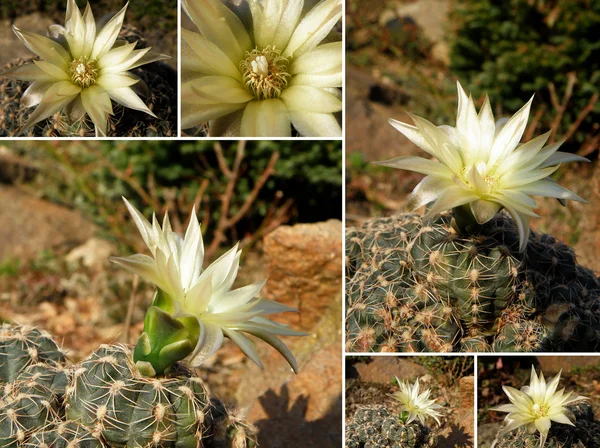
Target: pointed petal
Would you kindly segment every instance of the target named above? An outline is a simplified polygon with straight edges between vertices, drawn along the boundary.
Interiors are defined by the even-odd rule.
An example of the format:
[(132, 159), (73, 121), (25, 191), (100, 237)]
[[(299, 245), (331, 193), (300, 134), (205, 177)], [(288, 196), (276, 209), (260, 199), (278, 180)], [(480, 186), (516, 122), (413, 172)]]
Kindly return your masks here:
[(109, 95), (103, 88), (96, 85), (94, 85), (82, 90), (81, 95), (82, 104), (86, 112), (92, 120), (96, 128), (96, 131), (102, 136), (106, 136), (106, 130), (108, 122), (108, 115), (112, 113), (112, 106)]
[(66, 107), (69, 103), (75, 99), (81, 90), (80, 88), (67, 81), (60, 81), (56, 83), (53, 83), (45, 93), (38, 106), (29, 117), (22, 129), (26, 129), (38, 122), (47, 118)]
[(19, 29), (13, 25), (13, 30), (21, 42), (23, 42), (27, 48), (47, 62), (56, 66), (63, 70), (67, 71), (67, 65), (70, 60), (70, 55), (60, 44), (46, 37), (33, 33), (26, 32)]
[(438, 199), (439, 197), (445, 189), (453, 184), (450, 180), (434, 176), (427, 176), (414, 188), (406, 203), (406, 207), (409, 212), (415, 211), (421, 207), (430, 203)]
[(122, 27), (128, 4), (128, 2), (118, 13), (111, 18), (97, 34), (93, 47), (91, 55), (92, 59), (100, 60), (106, 53), (108, 53), (113, 46), (117, 38)]
[(448, 179), (452, 179), (453, 175), (452, 171), (446, 166), (436, 161), (430, 160), (415, 156), (401, 156), (389, 160), (373, 162), (373, 164), (411, 171), (419, 173)]
[(443, 191), (434, 204), (428, 211), (425, 216), (426, 219), (439, 213), (439, 212), (463, 205), (475, 200), (479, 199), (478, 196), (469, 191), (459, 187), (448, 187)]
[(333, 95), (321, 89), (314, 87), (296, 85), (298, 86), (291, 86), (284, 90), (280, 97), (290, 111), (300, 111), (322, 113), (331, 113), (340, 111), (342, 108), (342, 102)]
[(342, 4), (341, 0), (323, 0), (318, 3), (300, 22), (294, 31), (285, 49), (282, 54), (285, 57), (294, 57), (296, 58), (313, 49), (325, 38), (340, 19), (342, 14)]
[(223, 342), (223, 332), (219, 326), (215, 324), (203, 322), (199, 318), (200, 326), (200, 330), (201, 334), (196, 347), (192, 353), (188, 358), (188, 363), (193, 367), (197, 367), (201, 365), (221, 347)]
[(343, 58), (343, 51), (342, 42), (332, 42), (318, 47), (311, 51), (306, 53), (294, 60), (289, 69), (290, 75), (327, 73), (338, 70), (341, 74)]
[(271, 100), (251, 101), (246, 108), (242, 117), (240, 136), (275, 137), (289, 137), (291, 134), (291, 128), (290, 115), (286, 107), (282, 101), (278, 99), (269, 99)]
[(241, 349), (243, 353), (247, 356), (261, 368), (263, 367), (255, 347), (254, 343), (237, 331), (223, 327), (222, 330), (225, 335)]
[(110, 98), (118, 103), (123, 105), (128, 108), (141, 111), (146, 113), (156, 118), (156, 116), (130, 87), (125, 87), (121, 88), (112, 88), (106, 92)]
[[(200, 34), (183, 29), (181, 29), (181, 33), (182, 38), (192, 51), (194, 59), (190, 67), (197, 73), (207, 75), (217, 75), (228, 76), (241, 82), (241, 74), (238, 68), (224, 52), (216, 45)], [(185, 58), (182, 63), (186, 63)]]
[(300, 111), (290, 111), (290, 118), (293, 125), (302, 137), (342, 137), (342, 131), (337, 119), (331, 114)]
[(498, 203), (481, 199), (470, 204), (471, 211), (479, 224), (483, 224), (487, 222), (495, 216), (499, 212), (502, 207), (502, 205)]
[(533, 100), (533, 96), (520, 110), (507, 121), (495, 138), (490, 155), (488, 166), (494, 166), (497, 162), (502, 160), (516, 148), (526, 128), (531, 106)]
[(14, 67), (4, 72), (0, 73), (0, 76), (9, 78), (13, 79), (17, 79), (25, 81), (54, 81), (55, 77), (49, 74), (40, 68), (34, 63), (18, 66)]
[(252, 329), (243, 330), (261, 339), (270, 345), (274, 348), (287, 360), (289, 364), (292, 368), (295, 373), (298, 373), (298, 367), (297, 362), (293, 354), (289, 348), (277, 337), (265, 331), (259, 331)]

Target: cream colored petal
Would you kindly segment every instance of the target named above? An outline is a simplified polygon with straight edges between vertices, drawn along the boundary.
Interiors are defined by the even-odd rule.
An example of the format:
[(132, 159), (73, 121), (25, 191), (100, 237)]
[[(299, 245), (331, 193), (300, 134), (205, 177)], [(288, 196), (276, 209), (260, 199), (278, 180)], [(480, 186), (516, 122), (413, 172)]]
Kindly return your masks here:
[(92, 10), (90, 5), (88, 1), (83, 15), (83, 19), (85, 27), (85, 41), (83, 49), (83, 54), (89, 54), (92, 52), (96, 36), (96, 25)]
[(271, 99), (269, 100), (253, 101), (249, 103), (244, 112), (241, 123), (240, 136), (263, 137), (289, 137), (291, 134), (291, 125), (289, 112), (283, 103), (278, 99)]
[(44, 71), (35, 64), (33, 63), (14, 67), (2, 73), (0, 73), (0, 77), (5, 77), (13, 79), (17, 79), (25, 81), (52, 81), (56, 79)]
[(250, 51), (253, 47), (249, 36), (240, 19), (228, 8), (218, 0), (183, 0), (182, 4), (187, 14), (198, 28), (201, 34), (220, 48), (230, 59), (234, 64), (238, 64), (245, 56), (246, 51)]
[(91, 58), (97, 60), (110, 51), (116, 41), (123, 24), (123, 22), (128, 4), (128, 2), (117, 14), (110, 19), (98, 33), (92, 49)]
[(55, 65), (66, 72), (68, 63), (71, 59), (69, 53), (60, 45), (54, 41), (46, 37), (20, 30), (17, 27), (13, 26), (13, 30), (17, 36), (26, 46), (30, 50), (39, 56), (47, 62)]
[(106, 90), (109, 90), (118, 88), (129, 87), (139, 82), (139, 79), (123, 74), (103, 74), (97, 79), (96, 84)]
[(76, 98), (81, 90), (80, 88), (67, 81), (61, 81), (52, 85), (45, 94), (37, 108), (34, 111), (29, 117), (22, 129), (27, 129), (36, 123), (49, 117), (64, 108), (69, 103)]
[(182, 45), (187, 45), (193, 52), (193, 58), (191, 62), (187, 62), (185, 56), (183, 56), (182, 64), (193, 64), (195, 72), (207, 75), (221, 75), (230, 77), (241, 81), (241, 74), (238, 68), (219, 47), (200, 34), (183, 29), (181, 31)]
[(45, 94), (53, 84), (53, 82), (33, 82), (26, 90), (23, 94), (21, 98), (21, 105), (27, 108), (37, 106), (42, 100)]
[(261, 362), (257, 350), (256, 352), (255, 344), (242, 334), (238, 331), (224, 327), (222, 330), (227, 337), (235, 344), (239, 347), (242, 352), (247, 356), (261, 368), (264, 368)]
[(112, 88), (109, 90), (107, 92), (110, 98), (119, 103), (131, 109), (138, 110), (146, 113), (156, 118), (156, 116), (139, 97), (130, 87), (124, 87), (122, 88)]
[(129, 70), (148, 64), (155, 62), (171, 59), (171, 57), (167, 55), (154, 52), (148, 52), (143, 54), (141, 58), (139, 58), (136, 62), (132, 63), (128, 69)]
[(452, 185), (451, 181), (447, 179), (431, 176), (426, 176), (414, 189), (408, 199), (406, 205), (407, 210), (410, 212), (418, 210), (421, 207), (437, 200), (441, 195), (445, 189)]
[(199, 319), (201, 328), (200, 331), (200, 338), (195, 349), (188, 358), (188, 363), (193, 367), (197, 367), (201, 365), (221, 347), (223, 342), (223, 332), (219, 326), (211, 323), (203, 322)]
[(262, 1), (253, 1), (249, 2), (253, 20), (255, 42), (259, 48), (264, 48), (269, 45), (273, 46), (279, 50), (283, 50), (287, 44), (295, 28), (299, 21), (303, 6), (303, 0), (292, 0), (288, 1), (274, 0), (264, 0)]
[(495, 138), (490, 155), (488, 166), (494, 166), (496, 162), (504, 160), (518, 145), (524, 132), (526, 127), (531, 106), (533, 100), (533, 96), (520, 110), (507, 121)]
[(308, 137), (342, 137), (342, 131), (338, 121), (333, 114), (298, 111), (290, 111), (290, 118), (295, 129), (299, 132), (301, 136)]
[(500, 203), (483, 200), (478, 200), (470, 204), (471, 211), (474, 216), (479, 224), (483, 224), (487, 222), (495, 216), (499, 212), (502, 207)]
[(283, 91), (280, 97), (290, 111), (298, 111), (322, 113), (331, 113), (340, 111), (342, 108), (342, 102), (333, 95), (318, 88), (307, 86), (302, 86), (298, 85), (289, 87)]
[(428, 175), (433, 175), (437, 177), (442, 177), (451, 180), (453, 176), (452, 171), (445, 165), (433, 160), (430, 160), (415, 156), (401, 156), (389, 160), (373, 162), (373, 164), (385, 166), (400, 169), (412, 171)]
[(112, 105), (108, 93), (101, 87), (94, 85), (82, 90), (81, 94), (81, 98), (84, 109), (95, 125), (96, 131), (99, 136), (106, 136), (106, 130), (108, 122), (108, 115), (112, 113)]
[(290, 67), (290, 74), (294, 75), (301, 74), (314, 74), (329, 73), (338, 69), (341, 73), (343, 58), (343, 49), (342, 42), (333, 42), (328, 44), (320, 45), (311, 51), (304, 54), (294, 60)]
[(67, 13), (68, 18), (65, 22), (65, 27), (66, 31), (65, 36), (69, 46), (69, 50), (73, 58), (77, 58), (83, 55), (83, 51), (85, 46), (85, 26), (83, 17), (79, 9), (74, 0), (68, 0)]
[(341, 69), (335, 69), (330, 72), (315, 74), (300, 74), (293, 77), (289, 85), (291, 86), (300, 85), (312, 86), (317, 88), (338, 87), (342, 87), (343, 75)]
[(325, 38), (340, 19), (342, 14), (342, 4), (341, 0), (325, 0), (318, 3), (299, 23), (290, 39), (288, 44), (283, 53), (283, 57), (292, 57), (296, 58), (313, 49)]
[(436, 158), (436, 153), (427, 140), (419, 130), (417, 127), (394, 119), (388, 119), (389, 123), (418, 147)]
[(478, 196), (467, 190), (461, 188), (452, 186), (454, 187), (449, 187), (444, 190), (433, 205), (427, 212), (425, 216), (426, 219), (436, 215), (441, 212), (447, 210), (463, 205), (478, 199)]
[(117, 64), (102, 68), (102, 73), (119, 73), (130, 69), (135, 66), (135, 64), (149, 52), (150, 47), (138, 50), (132, 51), (123, 61)]
[(245, 103), (255, 98), (235, 79), (223, 76), (205, 76), (185, 83), (181, 87), (181, 96), (184, 102), (188, 104), (214, 104)]
[(34, 64), (55, 80), (71, 80), (68, 74), (55, 65), (49, 63), (44, 61), (40, 61), (34, 60)]
[(181, 123), (182, 129), (188, 129), (209, 121), (215, 119), (222, 117), (238, 110), (245, 108), (248, 103), (216, 104), (209, 105), (203, 104), (199, 105), (185, 102), (182, 102), (181, 113), (182, 118)]
[(495, 136), (496, 128), (492, 110), (488, 95), (486, 94), (483, 106), (480, 110), (478, 118), (481, 131), (481, 140), (480, 153), (483, 160), (487, 160), (492, 147)]
[(127, 59), (134, 50), (137, 42), (133, 42), (114, 48), (113, 48), (100, 58), (99, 58), (97, 62), (100, 69), (104, 69), (119, 65)]

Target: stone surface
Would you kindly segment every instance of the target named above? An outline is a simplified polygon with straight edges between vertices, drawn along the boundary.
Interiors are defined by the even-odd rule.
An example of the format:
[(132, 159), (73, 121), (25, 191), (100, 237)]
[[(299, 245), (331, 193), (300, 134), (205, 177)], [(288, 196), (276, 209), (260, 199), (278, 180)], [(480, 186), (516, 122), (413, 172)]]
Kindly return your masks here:
[[(0, 67), (14, 59), (19, 58), (23, 58), (35, 56), (35, 54), (28, 50), (18, 39), (13, 31), (11, 22), (8, 20), (2, 20), (0, 23), (0, 56)], [(14, 25), (20, 29), (46, 36), (48, 27), (55, 22), (48, 17), (37, 12), (35, 13), (19, 17), (14, 21)]]
[(66, 261), (74, 263), (80, 262), (84, 266), (92, 268), (106, 265), (109, 261), (109, 257), (116, 254), (116, 246), (107, 241), (99, 238), (91, 238), (83, 244), (75, 248), (68, 253), (66, 257)]
[(315, 354), (299, 373), (280, 386), (268, 390), (255, 401), (248, 411), (248, 418), (259, 430), (258, 444), (263, 448), (273, 448), (287, 446), (299, 446), (324, 447), (341, 446), (342, 438), (341, 380), (342, 372), (339, 343), (334, 343)]
[[(562, 370), (567, 371), (574, 367), (585, 367), (598, 366), (600, 363), (600, 358), (595, 357), (575, 356), (538, 356), (537, 359), (541, 369), (546, 377), (553, 375)], [(536, 370), (540, 371), (537, 367)]]
[(8, 186), (0, 186), (0, 220), (1, 224), (0, 229), (0, 260), (17, 258), (22, 259), (32, 258), (45, 249), (59, 250), (76, 246), (90, 239), (95, 233), (95, 226), (83, 218), (80, 213), (61, 206), (50, 203), (30, 195), (14, 187)]
[(434, 43), (442, 41), (446, 31), (447, 18), (451, 3), (447, 0), (422, 0), (415, 2), (402, 4), (396, 8), (396, 14), (400, 17), (410, 16), (421, 28), (426, 38)]
[(384, 357), (380, 356), (378, 357), (373, 357), (371, 362), (367, 363), (358, 363), (354, 365), (360, 380), (366, 382), (389, 383), (395, 375), (399, 380), (412, 380), (418, 377), (422, 377), (428, 375), (428, 371), (423, 367), (406, 359), (386, 356)]
[(265, 261), (269, 277), (264, 292), (265, 297), (298, 309), (300, 313), (287, 313), (287, 316), (282, 316), (285, 322), (303, 330), (310, 330), (320, 318), (326, 309), (330, 308), (334, 302), (341, 302), (342, 288), (342, 223), (338, 220), (330, 220), (326, 222), (311, 224), (299, 224), (292, 226), (282, 226), (264, 238)]

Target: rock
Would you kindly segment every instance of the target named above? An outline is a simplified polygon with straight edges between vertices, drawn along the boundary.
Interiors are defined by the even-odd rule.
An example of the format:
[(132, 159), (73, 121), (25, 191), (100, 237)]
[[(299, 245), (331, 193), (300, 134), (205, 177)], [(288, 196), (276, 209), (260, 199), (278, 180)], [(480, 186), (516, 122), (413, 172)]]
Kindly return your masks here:
[(402, 380), (412, 380), (418, 377), (422, 377), (428, 374), (427, 369), (406, 359), (384, 356), (386, 357), (371, 357), (372, 361), (367, 363), (358, 363), (354, 365), (360, 380), (365, 382), (390, 383), (395, 376)]
[(50, 203), (30, 195), (12, 186), (0, 186), (0, 202), (2, 206), (0, 210), (0, 239), (3, 243), (0, 247), (0, 260), (15, 258), (22, 260), (35, 257), (44, 249), (60, 250), (78, 245), (90, 239), (94, 234), (96, 230), (95, 226), (83, 218), (80, 213), (58, 205)]
[(444, 39), (444, 35), (446, 28), (447, 18), (450, 8), (449, 0), (419, 0), (421, 1), (410, 3), (402, 3), (396, 10), (397, 17), (403, 17), (407, 16), (413, 19), (418, 25), (427, 39), (434, 43), (440, 42)]
[(451, 65), (450, 64), (450, 49), (448, 44), (444, 42), (435, 43), (431, 49), (431, 53), (432, 57), (447, 66)]
[(486, 423), (488, 424), (478, 425), (478, 439), (477, 444), (478, 448), (490, 448), (495, 438), (497, 433), (502, 426), (502, 423)]
[(463, 428), (465, 433), (474, 437), (474, 404), (475, 384), (473, 376), (468, 376), (460, 379), (459, 383), (461, 398), (459, 413), (459, 426)]
[(292, 226), (282, 226), (264, 238), (265, 261), (269, 277), (264, 292), (265, 297), (298, 309), (300, 313), (290, 313), (282, 318), (285, 322), (303, 330), (311, 330), (325, 311), (341, 301), (342, 289), (342, 223), (338, 220), (330, 220), (326, 222), (311, 224), (299, 224)]
[(246, 418), (259, 429), (258, 441), (261, 448), (271, 448), (287, 446), (299, 446), (322, 447), (342, 446), (342, 417), (341, 398), (342, 384), (341, 380), (342, 372), (339, 344), (333, 344), (314, 355), (297, 376), (293, 377), (281, 386), (268, 390), (253, 403)]
[(91, 238), (86, 242), (70, 251), (66, 257), (66, 261), (72, 263), (77, 263), (79, 262), (84, 266), (92, 268), (95, 267), (100, 267), (108, 263), (108, 260), (111, 255), (115, 254), (116, 248), (113, 244), (105, 240), (97, 238)]

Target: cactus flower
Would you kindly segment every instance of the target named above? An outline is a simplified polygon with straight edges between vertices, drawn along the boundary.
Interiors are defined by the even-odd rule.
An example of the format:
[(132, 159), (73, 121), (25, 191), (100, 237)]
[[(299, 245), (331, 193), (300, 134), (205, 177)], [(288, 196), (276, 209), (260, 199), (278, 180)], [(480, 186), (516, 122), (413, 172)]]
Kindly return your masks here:
[(441, 414), (435, 410), (443, 407), (441, 405), (435, 404), (435, 400), (429, 400), (430, 392), (429, 388), (422, 393), (419, 393), (419, 379), (412, 385), (407, 382), (401, 381), (396, 377), (400, 390), (389, 396), (402, 403), (401, 411), (409, 414), (404, 424), (408, 424), (417, 419), (424, 425), (426, 417), (433, 417), (439, 426), (440, 422), (438, 418)]
[(497, 436), (499, 436), (525, 425), (531, 435), (537, 431), (540, 433), (540, 448), (545, 444), (552, 422), (574, 426), (573, 421), (574, 417), (565, 407), (571, 404), (588, 399), (582, 396), (572, 397), (570, 392), (565, 394), (563, 389), (556, 392), (560, 379), (561, 371), (547, 383), (541, 371), (539, 378), (532, 365), (530, 385), (523, 387), (520, 391), (512, 387), (502, 386), (511, 403), (491, 409), (495, 411), (508, 412), (503, 427)]
[(291, 135), (292, 125), (302, 136), (341, 136), (341, 129), (333, 113), (341, 111), (342, 61), (342, 41), (323, 43), (342, 15), (342, 0), (322, 0), (303, 16), (304, 0), (248, 0), (236, 8), (229, 8), (219, 0), (183, 0), (183, 7), (200, 32), (182, 30), (182, 128), (187, 129), (212, 120), (210, 133), (215, 136), (221, 133), (232, 135), (278, 137)]
[(532, 210), (538, 206), (530, 195), (558, 198), (563, 206), (565, 200), (586, 201), (567, 189), (559, 185), (549, 176), (557, 170), (562, 162), (589, 161), (581, 156), (557, 151), (563, 142), (544, 146), (550, 137), (550, 131), (525, 143), (520, 142), (526, 127), (533, 98), (509, 119), (495, 122), (488, 96), (478, 114), (471, 96), (467, 96), (458, 82), (458, 108), (456, 126), (437, 126), (422, 118), (410, 115), (416, 126), (390, 119), (390, 124), (420, 148), (437, 159), (436, 161), (414, 156), (399, 157), (375, 164), (418, 172), (427, 175), (415, 188), (408, 200), (407, 207), (411, 212), (427, 204), (433, 203), (426, 216), (430, 217), (442, 211), (462, 207), (471, 215), (478, 224), (484, 224), (503, 208), (512, 216), (518, 228), (520, 239), (520, 251), (524, 251), (529, 237), (529, 222), (532, 217), (540, 217)]
[[(241, 252), (236, 245), (204, 270), (203, 268), (204, 248), (200, 225), (194, 210), (191, 214), (188, 227), (183, 238), (172, 230), (168, 215), (164, 217), (162, 229), (154, 215), (151, 225), (139, 211), (123, 198), (143, 239), (153, 256), (138, 254), (123, 258), (113, 256), (111, 260), (155, 285), (159, 290), (153, 304), (185, 324), (189, 328), (190, 319), (198, 328), (195, 344), (185, 361), (192, 366), (199, 366), (222, 346), (224, 337), (228, 337), (251, 359), (261, 367), (261, 363), (253, 342), (241, 333), (247, 333), (265, 341), (281, 353), (296, 372), (297, 364), (291, 350), (275, 335), (301, 336), (306, 334), (290, 329), (284, 325), (268, 320), (265, 316), (275, 313), (297, 310), (270, 300), (255, 297), (264, 285), (265, 281), (231, 290), (238, 271)], [(167, 328), (158, 327), (154, 333), (166, 332)]]
[(109, 117), (113, 112), (111, 100), (130, 108), (155, 116), (131, 88), (142, 80), (127, 70), (156, 61), (168, 59), (166, 55), (149, 52), (150, 48), (135, 50), (136, 43), (129, 43), (117, 39), (123, 23), (127, 5), (103, 24), (95, 21), (88, 2), (83, 15), (73, 0), (67, 0), (65, 25), (52, 25), (49, 29), (50, 38), (13, 27), (14, 32), (26, 47), (42, 59), (29, 64), (15, 67), (1, 74), (3, 76), (33, 82), (21, 97), (21, 103), (27, 107), (37, 106), (24, 125), (24, 130), (64, 109), (71, 122), (83, 119), (86, 113), (95, 125), (96, 135), (105, 137)]

